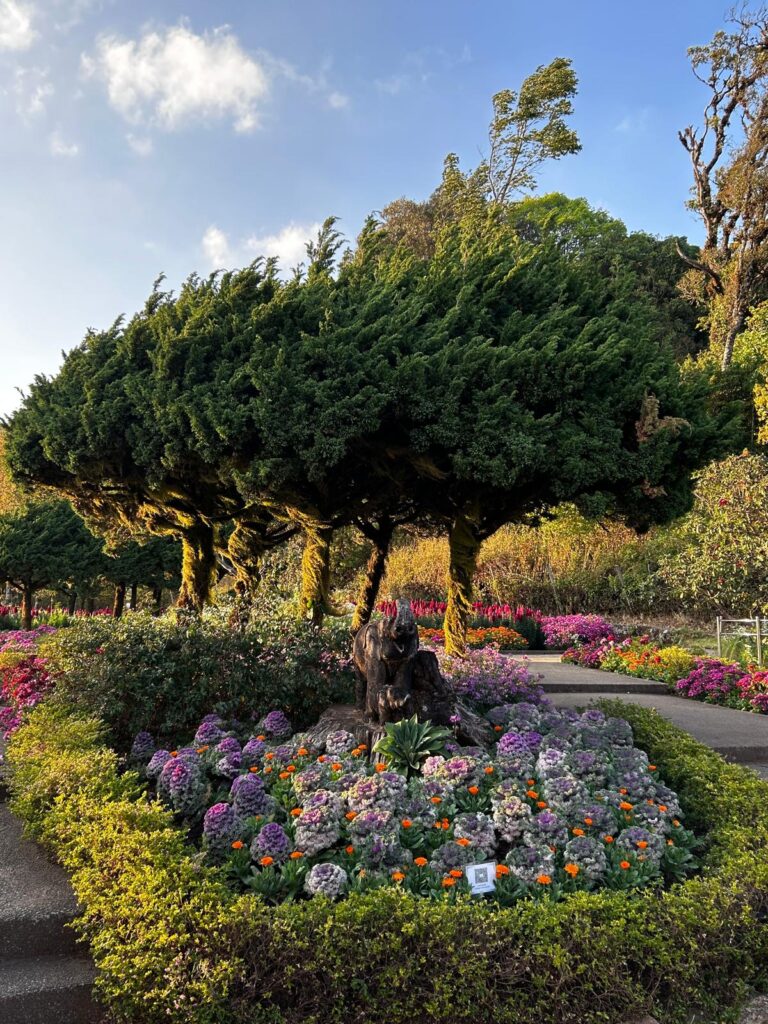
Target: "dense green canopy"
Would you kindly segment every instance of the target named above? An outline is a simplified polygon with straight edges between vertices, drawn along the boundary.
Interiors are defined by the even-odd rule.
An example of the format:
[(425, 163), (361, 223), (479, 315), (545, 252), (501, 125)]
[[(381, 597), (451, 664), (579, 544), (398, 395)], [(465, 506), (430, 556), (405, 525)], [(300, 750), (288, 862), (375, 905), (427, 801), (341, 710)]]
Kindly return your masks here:
[[(329, 221), (311, 251), (308, 271), (281, 282), (269, 261), (207, 280), (191, 277), (177, 297), (156, 288), (142, 312), (102, 333), (91, 333), (53, 379), (38, 378), (8, 426), (8, 457), (18, 479), (59, 488), (84, 512), (179, 537), (184, 545), (183, 599), (198, 605), (208, 597), (216, 547), (226, 550), (244, 580), (257, 573), (260, 554), (298, 528), (307, 535), (304, 607), (315, 610), (327, 602), (330, 531), (354, 523), (383, 538), (393, 522), (424, 517), (443, 524), (451, 539), (448, 641), (460, 649), (477, 546), (500, 525), (572, 500), (589, 513), (621, 515), (640, 528), (685, 512), (690, 502), (689, 474), (703, 460), (714, 435), (696, 378), (681, 380), (670, 336), (669, 303), (654, 301), (652, 239), (645, 242), (645, 260), (622, 238), (612, 240), (601, 215), (592, 215), (602, 242), (564, 244), (562, 225), (586, 214), (549, 197), (504, 209), (487, 204), (441, 227), (428, 258), (393, 240), (385, 223), (369, 220), (354, 249), (333, 269), (339, 239)], [(554, 208), (561, 230), (551, 230)]]

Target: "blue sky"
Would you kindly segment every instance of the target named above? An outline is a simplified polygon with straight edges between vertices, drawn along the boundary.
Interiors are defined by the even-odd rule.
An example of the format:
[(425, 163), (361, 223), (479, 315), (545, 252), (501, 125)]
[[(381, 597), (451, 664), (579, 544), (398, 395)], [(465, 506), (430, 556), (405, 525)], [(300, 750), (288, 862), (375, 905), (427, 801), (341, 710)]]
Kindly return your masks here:
[(560, 56), (571, 57), (580, 80), (575, 119), (584, 151), (545, 168), (538, 189), (583, 196), (640, 230), (699, 238), (698, 224), (685, 206), (690, 180), (687, 158), (676, 138), (677, 129), (700, 120), (706, 94), (687, 67), (686, 46), (706, 42), (723, 23), (725, 0), (648, 0), (642, 5), (603, 0), (523, 2), (519, 0), (222, 0), (216, 3), (103, 0), (0, 0), (0, 218), (0, 415), (11, 411), (36, 372), (52, 373), (88, 327), (105, 327), (119, 314), (137, 309), (161, 270), (175, 287), (189, 272), (247, 263), (259, 250), (276, 254), (293, 264), (313, 226), (332, 213), (353, 239), (365, 215), (401, 195), (422, 198), (435, 188), (446, 152), (456, 151), (465, 167), (474, 166), (485, 138), (493, 92), (517, 85), (537, 66)]

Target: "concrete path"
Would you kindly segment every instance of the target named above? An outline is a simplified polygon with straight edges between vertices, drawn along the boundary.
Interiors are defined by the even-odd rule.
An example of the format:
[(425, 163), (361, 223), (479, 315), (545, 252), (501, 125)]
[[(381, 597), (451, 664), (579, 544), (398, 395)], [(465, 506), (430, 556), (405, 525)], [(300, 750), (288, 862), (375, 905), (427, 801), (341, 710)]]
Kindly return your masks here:
[(102, 1020), (102, 1014), (91, 999), (91, 988), (95, 973), (93, 963), (82, 948), (76, 944), (74, 932), (67, 926), (77, 913), (77, 905), (67, 877), (62, 869), (47, 860), (38, 846), (22, 837), (20, 821), (0, 802), (0, 1021), (4, 1024), (51, 1024), (93, 1024)]
[(533, 654), (529, 658), (531, 670), (543, 674), (542, 684), (557, 706), (579, 707), (612, 697), (631, 703), (653, 708), (666, 718), (730, 760), (745, 764), (768, 779), (768, 716), (732, 710), (672, 695), (664, 684), (636, 680), (616, 674), (561, 663), (557, 654)]

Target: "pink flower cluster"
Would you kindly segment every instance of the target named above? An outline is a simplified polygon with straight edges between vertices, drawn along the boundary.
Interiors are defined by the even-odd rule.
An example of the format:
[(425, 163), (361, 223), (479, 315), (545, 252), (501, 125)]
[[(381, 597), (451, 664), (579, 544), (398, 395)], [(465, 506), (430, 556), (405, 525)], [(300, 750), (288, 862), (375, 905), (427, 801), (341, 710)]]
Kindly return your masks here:
[(676, 683), (675, 689), (682, 696), (760, 713), (768, 713), (768, 671), (751, 666), (746, 670), (736, 663), (724, 663), (714, 658), (702, 658), (697, 660), (696, 665), (690, 674)]
[(547, 647), (569, 647), (575, 643), (588, 644), (606, 640), (614, 636), (614, 627), (606, 620), (598, 615), (573, 614), (575, 615), (547, 616), (543, 617), (541, 622)]
[(52, 685), (53, 679), (48, 669), (46, 660), (33, 654), (24, 656), (21, 660), (6, 668), (0, 669), (0, 731), (6, 740), (19, 725), (23, 711), (33, 707), (40, 701)]

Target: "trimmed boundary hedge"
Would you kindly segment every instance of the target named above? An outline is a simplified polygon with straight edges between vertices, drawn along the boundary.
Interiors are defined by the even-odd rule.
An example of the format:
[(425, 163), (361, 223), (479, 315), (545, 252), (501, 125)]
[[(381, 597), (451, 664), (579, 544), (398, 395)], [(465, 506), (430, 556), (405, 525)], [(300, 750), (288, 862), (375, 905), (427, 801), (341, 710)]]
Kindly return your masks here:
[(648, 1011), (668, 1022), (686, 1021), (694, 1008), (719, 1021), (751, 986), (768, 984), (768, 784), (710, 751), (648, 709), (611, 702), (604, 708), (631, 721), (636, 740), (679, 794), (690, 826), (708, 835), (701, 875), (666, 891), (578, 893), (561, 902), (523, 902), (509, 909), (467, 899), (451, 902), (419, 900), (395, 889), (376, 890), (333, 904), (321, 899), (269, 908), (252, 895), (239, 896), (228, 890), (215, 870), (202, 866), (165, 809), (145, 797), (135, 774), (119, 774), (117, 756), (104, 744), (101, 723), (50, 704), (37, 707), (14, 737), (7, 753), (13, 809), (24, 818), (28, 833), (42, 841), (68, 870), (84, 912), (79, 924), (101, 971), (98, 989), (118, 1021), (190, 1024), (357, 1024), (386, 1018), (388, 1024), (482, 1024), (575, 1024), (579, 1022), (618, 1022)]

